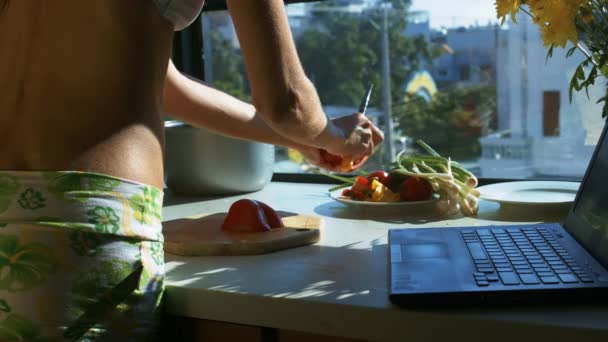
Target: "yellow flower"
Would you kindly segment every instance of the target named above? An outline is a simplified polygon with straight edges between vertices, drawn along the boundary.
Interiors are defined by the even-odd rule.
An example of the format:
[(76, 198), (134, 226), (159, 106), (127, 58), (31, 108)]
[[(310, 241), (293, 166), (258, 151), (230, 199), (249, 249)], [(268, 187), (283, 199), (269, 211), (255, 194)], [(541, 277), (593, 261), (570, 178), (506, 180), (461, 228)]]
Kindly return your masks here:
[(501, 25), (505, 20), (507, 15), (510, 14), (513, 22), (516, 23), (516, 19), (515, 16), (519, 9), (522, 0), (496, 0), (495, 4), (496, 6), (497, 18), (501, 19)]
[(575, 45), (578, 43), (578, 39), (576, 29), (573, 23), (566, 22), (557, 20), (541, 28), (541, 34), (544, 46), (548, 47), (552, 45), (559, 46), (563, 48), (569, 40)]
[(552, 45), (564, 47), (569, 40), (574, 44), (578, 44), (578, 36), (575, 24), (575, 18), (579, 9), (586, 0), (527, 0), (530, 10), (534, 17), (534, 21), (540, 28), (544, 46), (550, 46)]

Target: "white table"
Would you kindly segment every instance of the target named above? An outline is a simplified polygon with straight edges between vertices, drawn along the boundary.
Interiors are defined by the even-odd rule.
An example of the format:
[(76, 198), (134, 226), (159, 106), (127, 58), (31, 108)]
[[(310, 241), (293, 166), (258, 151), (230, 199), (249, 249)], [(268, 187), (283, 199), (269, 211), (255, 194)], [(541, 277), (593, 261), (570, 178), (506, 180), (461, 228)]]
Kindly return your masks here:
[(481, 201), (479, 215), (475, 218), (461, 216), (432, 220), (432, 213), (409, 214), (381, 213), (350, 208), (329, 198), (327, 194), (328, 185), (315, 184), (271, 183), (262, 191), (245, 195), (211, 199), (191, 198), (175, 198), (168, 201), (181, 204), (166, 205), (163, 219), (168, 220), (203, 213), (225, 212), (233, 201), (240, 198), (260, 199), (278, 210), (323, 216), (325, 223), (320, 242), (313, 245), (257, 256), (209, 257), (183, 257), (166, 254), (166, 303), (169, 314), (195, 318), (350, 338), (379, 341), (457, 340), (482, 341), (512, 340), (545, 334), (553, 341), (574, 337), (580, 339), (608, 337), (608, 306), (578, 307), (542, 307), (507, 309), (409, 310), (394, 307), (388, 300), (387, 285), (387, 229), (396, 227), (467, 226), (563, 221), (567, 210), (544, 211), (540, 210), (502, 209), (495, 203)]

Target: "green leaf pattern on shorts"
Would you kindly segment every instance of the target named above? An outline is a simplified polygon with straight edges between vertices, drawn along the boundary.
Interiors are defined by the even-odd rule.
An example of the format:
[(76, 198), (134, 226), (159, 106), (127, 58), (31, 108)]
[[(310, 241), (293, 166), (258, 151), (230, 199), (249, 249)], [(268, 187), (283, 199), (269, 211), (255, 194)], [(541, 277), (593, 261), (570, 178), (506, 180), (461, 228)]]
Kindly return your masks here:
[(90, 269), (76, 277), (74, 284), (74, 288), (80, 293), (89, 293), (93, 295), (100, 292), (99, 288), (112, 288), (129, 275), (132, 269), (131, 265), (127, 262), (121, 259), (114, 258), (112, 259), (104, 260), (93, 266)]
[(33, 210), (45, 207), (45, 199), (40, 191), (38, 191), (30, 187), (23, 192), (21, 194), (18, 201), (19, 205), (24, 209), (28, 209)]
[(7, 313), (11, 311), (11, 309), (7, 302), (5, 300), (1, 299), (0, 300), (0, 311), (5, 312)]
[(92, 196), (91, 192), (97, 193), (113, 191), (120, 185), (120, 180), (100, 175), (93, 174), (73, 173), (48, 173), (46, 176), (48, 180), (48, 190), (60, 198), (70, 200), (85, 201)]
[(11, 314), (0, 323), (0, 340), (5, 341), (37, 341), (41, 336), (42, 331), (40, 326), (25, 317), (15, 314)]
[(26, 290), (42, 284), (46, 280), (48, 275), (56, 271), (58, 264), (50, 247), (46, 245), (38, 243), (31, 243), (20, 245), (16, 236), (10, 235), (0, 235), (0, 290), (7, 290), (13, 292)]
[(149, 270), (145, 267), (144, 267), (140, 277), (138, 287), (139, 285), (139, 290), (142, 294), (145, 290), (149, 285), (149, 284), (152, 280), (152, 276), (154, 276), (149, 273)]
[(157, 223), (161, 221), (162, 206), (161, 193), (158, 189), (150, 187), (145, 187), (143, 193), (131, 196), (128, 200), (130, 206), (134, 212), (134, 218), (143, 224), (148, 224)]
[(159, 242), (150, 242), (150, 250), (151, 256), (154, 261), (157, 265), (163, 265), (164, 263), (164, 255), (163, 244)]
[[(19, 231), (14, 235), (13, 228), (21, 228), (8, 221), (0, 222), (0, 229), (8, 225), (8, 229), (0, 231), (0, 293), (17, 292), (19, 296), (31, 296), (27, 290), (47, 291), (46, 286), (54, 286), (52, 275), (70, 271), (69, 281), (72, 285), (71, 302), (67, 307), (56, 309), (70, 319), (76, 320), (86, 313), (93, 312), (92, 320), (98, 307), (102, 309), (112, 303), (113, 316), (119, 324), (111, 327), (144, 329), (142, 325), (126, 317), (143, 316), (147, 321), (150, 308), (160, 300), (163, 289), (163, 274), (148, 274), (162, 268), (164, 257), (160, 227), (162, 211), (162, 191), (150, 186), (142, 186), (103, 175), (69, 171), (65, 172), (39, 172), (43, 178), (40, 184), (27, 180), (27, 184), (21, 184), (19, 174), (0, 172), (0, 214), (9, 211), (9, 216), (13, 215), (13, 210), (28, 215), (27, 223), (48, 229), (55, 227), (64, 231), (69, 244), (68, 251), (59, 251), (53, 241), (35, 242), (23, 239)], [(11, 297), (0, 298), (0, 340), (50, 341), (54, 339), (44, 336), (44, 325), (32, 319), (29, 313), (36, 309), (11, 302)], [(121, 224), (130, 224), (134, 231), (154, 232), (159, 241), (149, 241), (149, 252), (146, 263), (150, 269), (142, 268), (138, 279), (139, 289), (118, 286), (131, 274), (143, 265), (140, 246), (144, 241), (126, 237), (127, 228), (121, 228)], [(67, 268), (72, 262), (64, 262), (57, 257), (76, 258), (86, 257), (86, 268), (79, 273)], [(62, 208), (69, 201), (64, 210), (77, 210), (75, 218), (63, 217), (64, 211), (50, 212), (54, 208)], [(37, 237), (36, 232), (24, 232), (25, 236)], [(94, 323), (105, 329), (108, 321)], [(131, 214), (131, 220), (123, 221)], [(143, 240), (153, 239), (152, 235)], [(83, 339), (87, 335), (77, 335)], [(123, 246), (119, 241), (129, 244)], [(41, 208), (47, 209), (32, 211)]]
[(12, 176), (0, 173), (0, 213), (1, 213), (7, 210), (14, 195), (17, 191), (19, 185), (16, 179)]
[(61, 198), (66, 198), (66, 195), (73, 191), (82, 190), (81, 180), (82, 176), (76, 173), (58, 174), (54, 173), (50, 173), (50, 178), (48, 184), (48, 191), (56, 195)]
[(87, 256), (91, 257), (96, 256), (99, 252), (98, 248), (102, 243), (102, 239), (99, 234), (80, 230), (76, 230), (70, 234), (70, 246), (77, 255), (83, 256)]
[(108, 207), (97, 206), (87, 211), (88, 222), (95, 224), (96, 231), (103, 233), (114, 233), (118, 232), (119, 228), (119, 218), (112, 208)]
[(113, 288), (126, 278), (131, 273), (132, 269), (129, 263), (120, 259), (112, 259), (102, 261), (95, 265), (85, 272), (78, 274), (73, 282), (72, 287), (77, 307), (84, 308), (108, 298), (100, 298), (101, 294)]
[(105, 176), (97, 175), (87, 175), (84, 179), (86, 188), (93, 189), (97, 191), (113, 191), (120, 185), (121, 181), (117, 179), (110, 178)]

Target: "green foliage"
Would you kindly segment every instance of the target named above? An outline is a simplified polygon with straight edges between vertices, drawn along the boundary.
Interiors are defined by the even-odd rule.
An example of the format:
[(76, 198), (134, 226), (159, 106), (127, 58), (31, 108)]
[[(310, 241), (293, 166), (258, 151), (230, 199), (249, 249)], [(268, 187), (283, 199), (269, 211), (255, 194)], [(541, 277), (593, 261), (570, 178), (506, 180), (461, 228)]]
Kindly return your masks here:
[[(586, 57), (579, 65), (576, 70), (571, 79), (569, 90), (569, 97), (571, 102), (573, 91), (579, 91), (583, 89), (589, 97), (588, 87), (593, 86), (598, 78), (605, 79), (608, 75), (608, 39), (606, 39), (608, 32), (608, 16), (606, 12), (605, 3), (598, 1), (589, 1), (588, 7), (584, 7), (575, 18), (575, 23), (579, 37), (579, 43), (568, 50), (565, 57), (570, 57), (577, 49)], [(606, 95), (597, 100), (597, 103), (604, 102), (602, 113), (603, 118), (608, 118), (608, 90)], [(554, 48), (551, 45), (549, 52)], [(551, 56), (550, 52), (547, 56)]]
[[(541, 29), (544, 46), (548, 46), (546, 59), (552, 58), (556, 46), (564, 48), (570, 43), (573, 45), (566, 50), (566, 58), (571, 57), (577, 50), (582, 53), (584, 59), (577, 68), (571, 79), (569, 89), (569, 100), (572, 101), (573, 91), (585, 90), (587, 97), (589, 97), (588, 88), (594, 85), (597, 78), (608, 78), (608, 12), (605, 0), (564, 1), (558, 6), (553, 6), (551, 1), (504, 1), (497, 0), (497, 13), (503, 20), (508, 11), (513, 15), (517, 10), (521, 10), (532, 18), (534, 23)], [(602, 113), (603, 118), (608, 117), (608, 94), (599, 99), (596, 103), (604, 102)], [(523, 5), (528, 5), (529, 9), (522, 8)]]
[(392, 6), (392, 8), (399, 9), (407, 9), (411, 4), (411, 0), (391, 0), (390, 2)]
[[(315, 84), (323, 104), (332, 105), (357, 106), (369, 83), (382, 84), (382, 51), (380, 26), (382, 22), (382, 13), (377, 9), (355, 14), (331, 11), (323, 11), (313, 12), (310, 29), (302, 33), (296, 42), (300, 58), (308, 76)], [(389, 11), (389, 41), (392, 99), (400, 99), (403, 95), (403, 86), (412, 72), (418, 70), (435, 55), (431, 50), (423, 37), (406, 37), (403, 33), (407, 25), (407, 8), (411, 5), (411, 0), (390, 0), (393, 9)], [(223, 37), (220, 32), (214, 31), (210, 33), (213, 50), (212, 63), (214, 87), (246, 101), (251, 101), (249, 84), (247, 82), (244, 64), (239, 50), (234, 48), (231, 41)], [(370, 106), (382, 108), (381, 88), (379, 85), (370, 100)], [(336, 1), (325, 1), (316, 5), (323, 8), (340, 8)]]
[(214, 87), (240, 99), (246, 101), (251, 101), (249, 86), (246, 77), (244, 62), (239, 50), (235, 48), (230, 40), (225, 38), (220, 32), (210, 31), (211, 42), (213, 49), (212, 62), (213, 78), (212, 82)]
[(442, 154), (457, 159), (471, 159), (479, 156), (480, 152), (479, 138), (482, 132), (482, 122), (490, 121), (489, 130), (494, 124), (496, 105), (496, 95), (494, 86), (476, 86), (467, 88), (459, 87), (450, 88), (435, 94), (430, 102), (417, 95), (408, 95), (393, 109), (393, 114), (403, 134), (414, 140), (422, 139), (435, 148)]
[[(597, 78), (604, 78), (608, 77), (608, 58), (605, 54), (608, 48), (608, 40), (605, 39), (606, 32), (601, 31), (607, 26), (598, 27), (597, 24), (608, 25), (608, 19), (604, 17), (598, 17), (594, 22), (586, 23), (577, 18), (577, 28), (583, 37), (582, 41), (589, 51), (586, 50), (580, 43), (567, 50), (566, 57), (571, 57), (577, 50), (583, 53), (587, 57), (577, 67), (571, 79), (569, 89), (569, 101), (572, 102), (573, 91), (585, 90), (587, 97), (589, 97), (588, 88), (594, 85)], [(597, 100), (597, 103), (604, 102), (602, 113), (603, 118), (608, 118), (608, 88), (606, 95)], [(553, 45), (548, 48), (547, 60), (553, 55), (554, 46)]]
[[(358, 14), (329, 11), (314, 12), (312, 19), (314, 29), (303, 32), (296, 41), (299, 54), (307, 74), (315, 85), (324, 104), (353, 106), (359, 103), (367, 85), (371, 82), (377, 85), (382, 85), (382, 38), (381, 34), (382, 14), (379, 10), (369, 10)], [(418, 70), (431, 56), (431, 52), (424, 37), (408, 37), (403, 34), (407, 25), (407, 14), (405, 10), (410, 1), (392, 1), (395, 9), (388, 11), (389, 29), (389, 46), (392, 98), (400, 98), (403, 93), (403, 86), (412, 71)], [(381, 86), (370, 99), (370, 106), (382, 107)], [(316, 5), (322, 8), (335, 8), (331, 0)]]

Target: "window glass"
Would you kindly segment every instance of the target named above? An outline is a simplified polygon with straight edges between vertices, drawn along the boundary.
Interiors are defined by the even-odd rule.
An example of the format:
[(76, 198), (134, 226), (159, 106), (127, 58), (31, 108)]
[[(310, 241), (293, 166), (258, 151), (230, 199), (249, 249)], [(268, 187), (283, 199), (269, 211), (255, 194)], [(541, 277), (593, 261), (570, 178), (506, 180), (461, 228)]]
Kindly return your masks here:
[[(364, 167), (364, 172), (387, 167), (401, 150), (416, 151), (416, 140), (422, 139), (440, 153), (459, 162), (482, 178), (536, 178), (581, 179), (602, 128), (601, 105), (594, 102), (603, 95), (602, 84), (590, 89), (589, 97), (583, 92), (574, 92), (570, 102), (568, 91), (570, 79), (583, 56), (575, 54), (566, 59), (566, 50), (556, 49), (552, 58), (547, 59), (538, 28), (523, 12), (518, 17), (518, 24), (498, 23), (493, 0), (463, 0), (455, 2), (448, 0), (356, 0), (343, 1), (334, 0), (287, 5), (287, 10), (296, 45), (306, 72), (317, 88), (326, 113), (332, 118), (355, 112), (369, 84), (374, 83), (374, 91), (366, 114), (385, 132), (386, 141)], [(228, 13), (221, 12), (204, 12), (203, 23), (205, 78), (215, 86), (245, 100), (250, 100), (250, 93), (236, 35)], [(315, 170), (302, 159), (298, 152), (276, 147), (275, 172), (303, 173)]]

